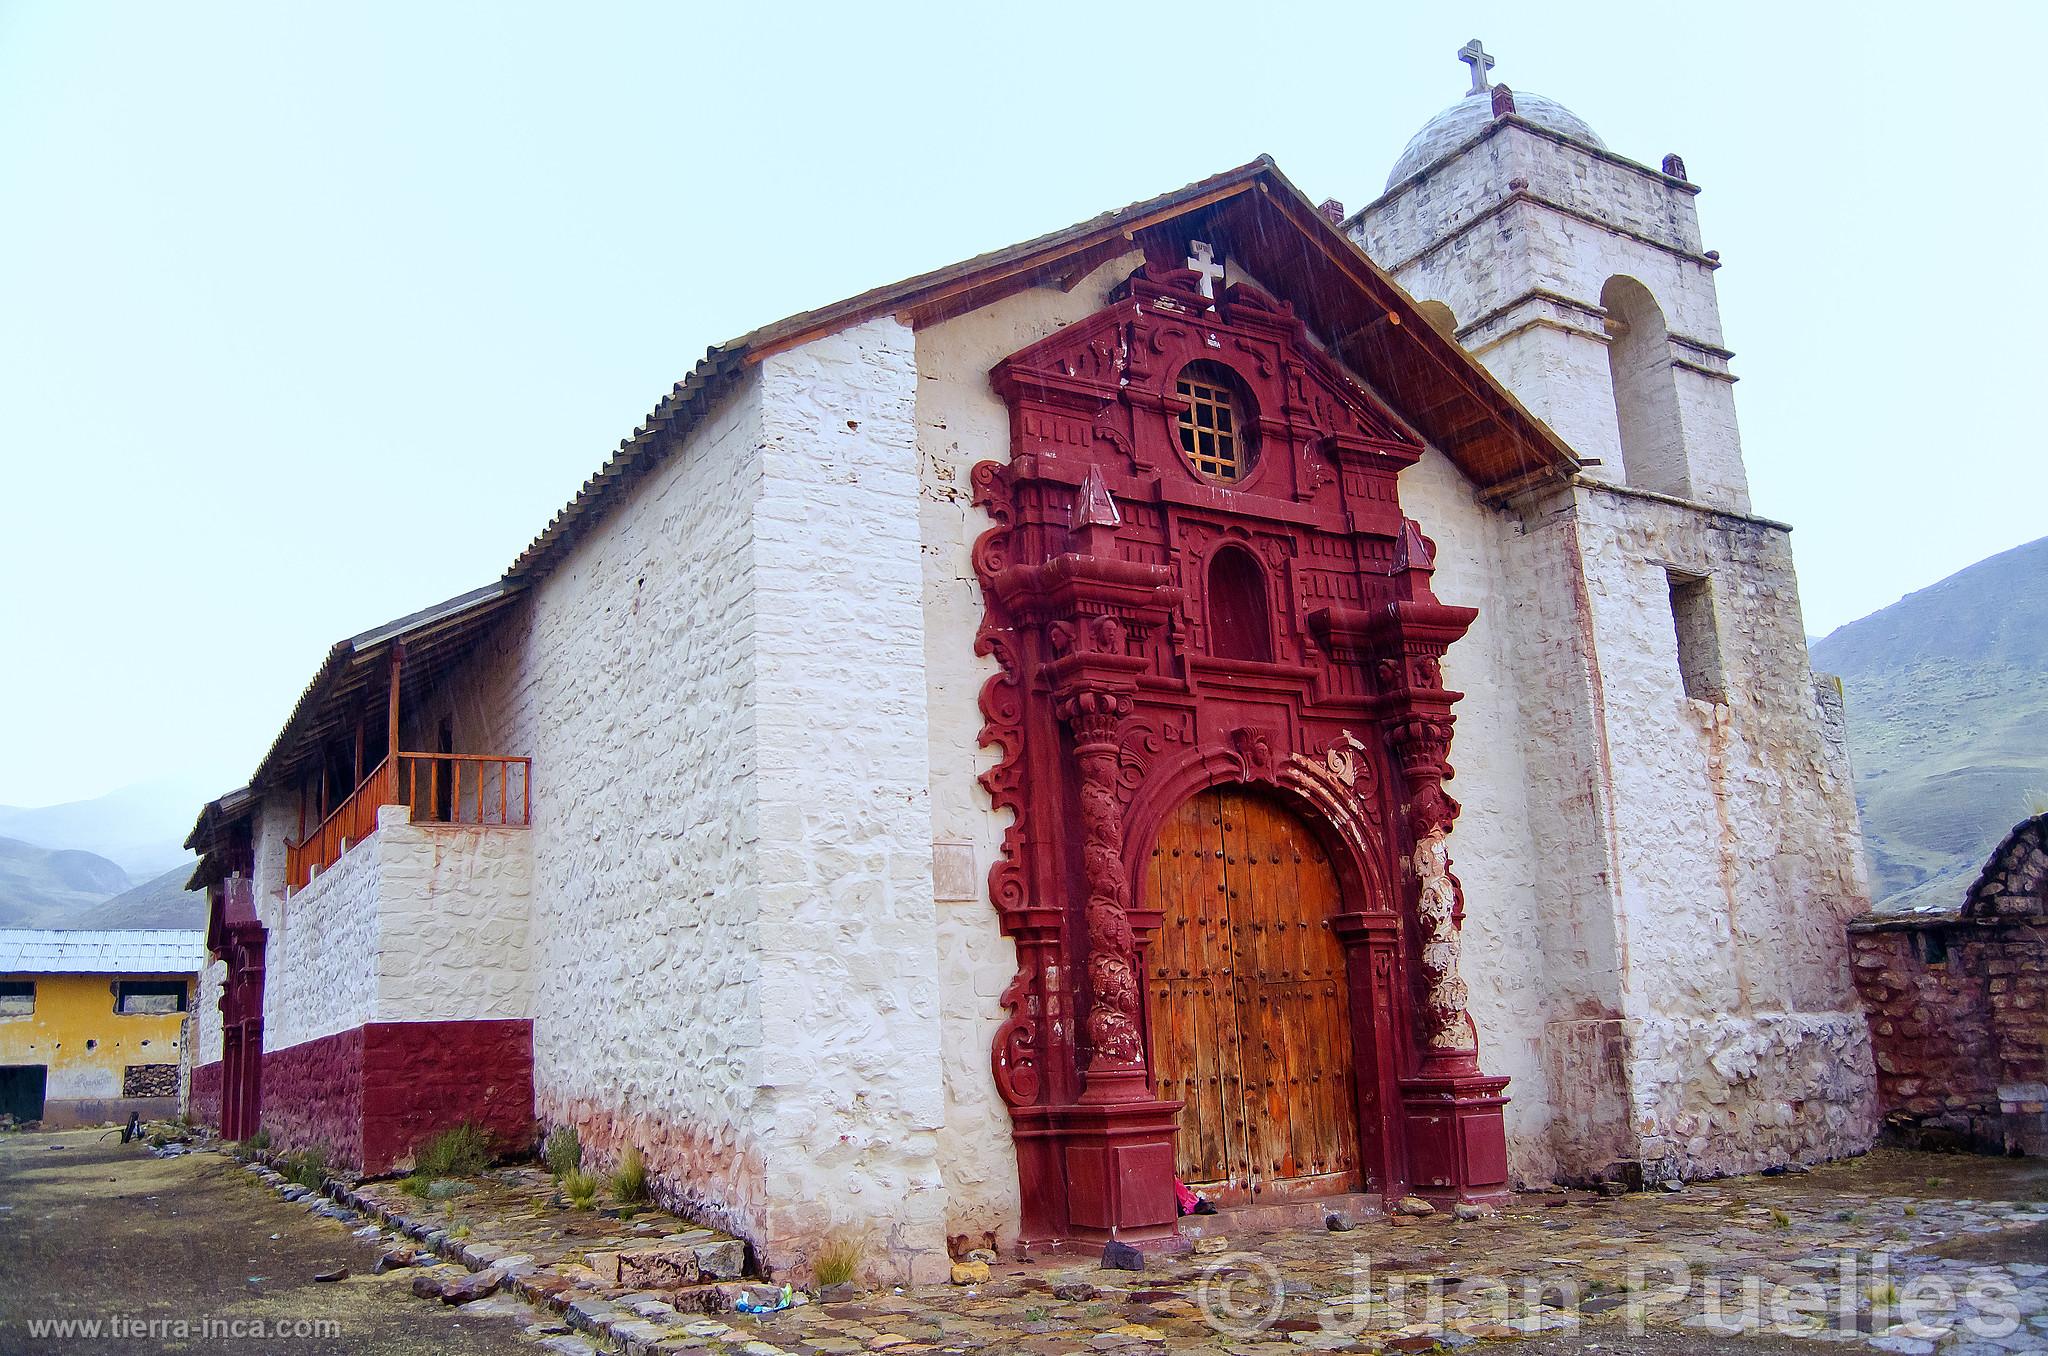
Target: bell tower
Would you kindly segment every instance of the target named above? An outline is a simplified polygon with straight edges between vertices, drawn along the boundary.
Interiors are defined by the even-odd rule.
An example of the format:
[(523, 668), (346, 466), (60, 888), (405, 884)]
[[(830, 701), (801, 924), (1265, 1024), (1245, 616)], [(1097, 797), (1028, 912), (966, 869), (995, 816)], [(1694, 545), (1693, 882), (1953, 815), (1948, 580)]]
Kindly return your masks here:
[(1676, 154), (1654, 169), (1613, 153), (1583, 120), (1554, 100), (1489, 82), (1495, 60), (1475, 38), (1456, 54), (1471, 67), (1471, 87), (1460, 100), (1434, 117), (1408, 143), (1379, 197), (1343, 223), (1346, 231), (1447, 329), (1583, 457), (1600, 461), (1588, 474), (1639, 489), (1745, 513), (1750, 505), (1714, 282), (1720, 259), (1701, 248), (1693, 184)]

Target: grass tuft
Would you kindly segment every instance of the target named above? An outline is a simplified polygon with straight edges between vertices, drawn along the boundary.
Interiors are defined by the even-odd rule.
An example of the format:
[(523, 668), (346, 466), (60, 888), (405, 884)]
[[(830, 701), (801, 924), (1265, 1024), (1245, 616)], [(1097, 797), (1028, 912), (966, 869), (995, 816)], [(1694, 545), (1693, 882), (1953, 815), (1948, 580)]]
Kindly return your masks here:
[(283, 1162), (284, 1174), (296, 1184), (316, 1192), (323, 1190), (326, 1184), (329, 1166), (329, 1151), (325, 1145), (314, 1145), (286, 1157)]
[(849, 1283), (855, 1279), (864, 1253), (864, 1245), (859, 1238), (841, 1237), (826, 1241), (819, 1249), (814, 1261), (817, 1282), (821, 1287)]
[(622, 1154), (616, 1167), (610, 1175), (610, 1186), (615, 1199), (624, 1205), (645, 1202), (648, 1197), (648, 1176), (643, 1154), (635, 1147), (628, 1147)]
[(488, 1135), (475, 1123), (465, 1122), (435, 1135), (414, 1150), (415, 1172), (430, 1178), (475, 1176), (483, 1172), (490, 1160)]
[(565, 1174), (561, 1179), (563, 1189), (574, 1209), (587, 1210), (593, 1208), (599, 1187), (598, 1179), (593, 1175), (578, 1169)]
[(542, 1149), (543, 1159), (551, 1174), (559, 1180), (580, 1169), (582, 1164), (580, 1138), (573, 1126), (556, 1126), (547, 1136)]

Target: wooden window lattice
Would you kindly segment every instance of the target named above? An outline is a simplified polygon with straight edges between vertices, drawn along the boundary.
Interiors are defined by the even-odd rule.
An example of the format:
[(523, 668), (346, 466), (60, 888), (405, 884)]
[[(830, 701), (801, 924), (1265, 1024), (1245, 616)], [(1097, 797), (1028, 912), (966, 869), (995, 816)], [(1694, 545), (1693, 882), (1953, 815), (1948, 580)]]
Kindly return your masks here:
[(1182, 449), (1200, 475), (1219, 481), (1235, 482), (1245, 468), (1232, 392), (1228, 388), (1185, 376), (1177, 382), (1176, 391), (1189, 407), (1179, 416), (1179, 430)]

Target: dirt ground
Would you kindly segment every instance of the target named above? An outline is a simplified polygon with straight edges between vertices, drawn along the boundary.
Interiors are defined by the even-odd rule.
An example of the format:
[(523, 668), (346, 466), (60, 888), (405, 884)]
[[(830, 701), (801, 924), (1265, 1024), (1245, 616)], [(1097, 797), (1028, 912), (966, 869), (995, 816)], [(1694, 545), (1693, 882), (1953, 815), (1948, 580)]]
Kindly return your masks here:
[[(76, 1131), (0, 1137), (0, 1354), (185, 1352), (284, 1353), (295, 1356), (432, 1352), (468, 1356), (537, 1352), (513, 1318), (476, 1318), (414, 1298), (405, 1271), (373, 1276), (377, 1248), (352, 1237), (347, 1226), (282, 1201), (229, 1159), (211, 1153), (159, 1160), (140, 1144), (122, 1146), (117, 1132)], [(317, 1283), (314, 1274), (346, 1266), (351, 1275), (338, 1283)], [(43, 1325), (67, 1320), (84, 1325), (64, 1334)]]

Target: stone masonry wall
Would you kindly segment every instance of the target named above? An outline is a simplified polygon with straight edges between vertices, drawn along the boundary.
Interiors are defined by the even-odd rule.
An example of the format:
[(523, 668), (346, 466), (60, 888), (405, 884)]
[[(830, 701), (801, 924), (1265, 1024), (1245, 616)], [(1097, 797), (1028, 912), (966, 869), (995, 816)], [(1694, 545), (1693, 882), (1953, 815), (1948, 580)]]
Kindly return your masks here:
[(1654, 171), (1511, 124), (1488, 136), (1417, 183), (1405, 185), (1365, 208), (1350, 226), (1355, 239), (1416, 298), (1446, 303), (1456, 320), (1459, 339), (1582, 456), (1601, 460), (1588, 474), (1619, 481), (1623, 467), (1608, 359), (1602, 292), (1611, 277), (1633, 277), (1653, 296), (1670, 332), (1671, 380), (1686, 449), (1688, 497), (1743, 511), (1750, 507), (1714, 281), (1715, 262), (1703, 256), (1693, 193)]
[[(1645, 1174), (1654, 1178), (1745, 1172), (1789, 1159), (1825, 1158), (1866, 1148), (1875, 1130), (1868, 1039), (1853, 996), (1842, 928), (1865, 903), (1853, 792), (1826, 746), (1805, 649), (1789, 542), (1776, 526), (1601, 487), (1580, 489), (1575, 510), (1592, 614), (1611, 761), (1613, 836), (1633, 1112)], [(1709, 579), (1726, 701), (1690, 697), (1682, 686), (1668, 572)]]
[(543, 1123), (578, 1128), (589, 1160), (600, 1167), (638, 1146), (662, 1198), (743, 1233), (755, 1233), (767, 1210), (765, 1165), (751, 1110), (766, 1062), (760, 1003), (755, 617), (752, 515), (761, 490), (759, 383), (748, 378), (585, 536), (449, 688), (476, 695), (455, 701), (457, 746), (532, 756), (532, 996), (535, 1102)]
[(2048, 1153), (2048, 814), (2017, 824), (1967, 892), (1960, 914), (1931, 917), (1865, 916), (1850, 927), (1857, 984), (1868, 1012), (1887, 1130), (1910, 1143), (1960, 1143), (1990, 1151)]
[[(1957, 937), (1960, 926), (1950, 919), (1950, 927), (1929, 924), (1851, 931), (1856, 981), (1868, 1013), (1876, 1064), (1878, 1093), (1887, 1134), (1913, 1145), (2001, 1147), (1998, 1041), (1992, 1027), (1986, 964), (2003, 950), (1988, 936)], [(1946, 945), (1946, 956), (1930, 964), (1921, 954), (1931, 938), (1936, 946)]]
[(913, 337), (906, 325), (884, 317), (766, 359), (761, 366), (763, 492), (754, 514), (757, 784), (760, 833), (758, 954), (763, 1047), (752, 1124), (766, 1164), (767, 1207), (753, 1241), (774, 1266), (804, 1266), (823, 1241), (861, 1236), (875, 1275), (931, 1281), (946, 1275), (945, 1188), (938, 1157), (944, 1102), (920, 552)]

